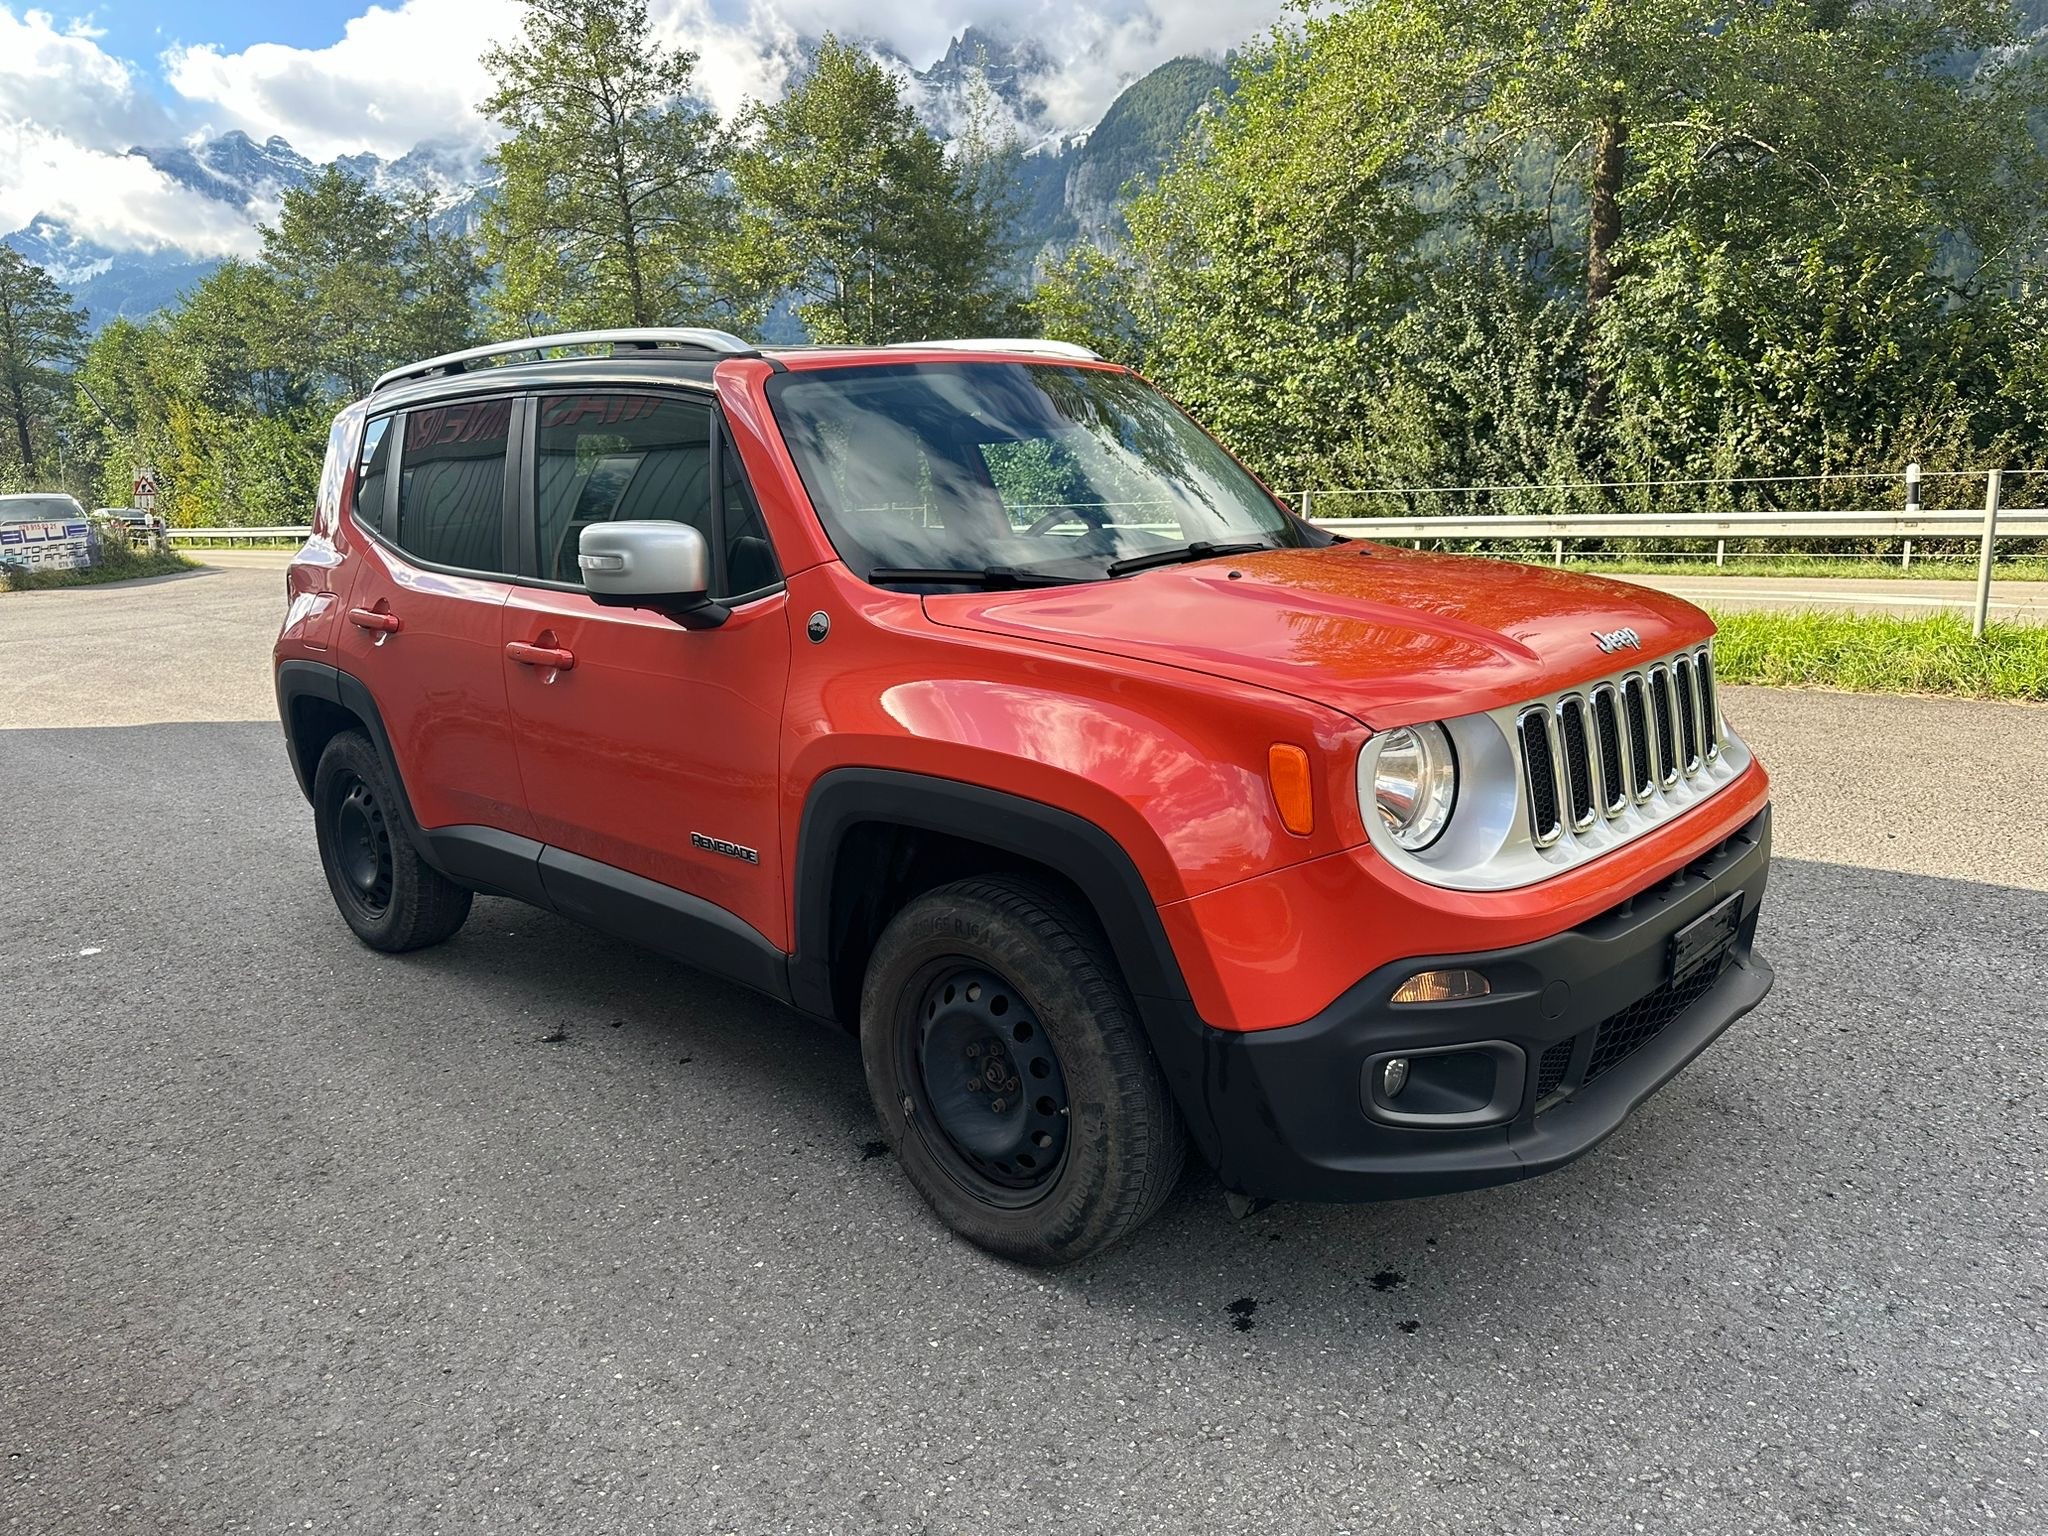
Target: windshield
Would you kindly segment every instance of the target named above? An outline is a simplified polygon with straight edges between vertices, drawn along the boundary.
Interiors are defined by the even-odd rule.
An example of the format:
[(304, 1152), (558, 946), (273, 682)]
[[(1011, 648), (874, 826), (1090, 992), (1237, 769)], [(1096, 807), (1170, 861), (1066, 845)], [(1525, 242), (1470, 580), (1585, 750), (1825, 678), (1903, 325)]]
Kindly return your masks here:
[(0, 523), (77, 521), (85, 516), (81, 505), (70, 496), (59, 494), (21, 494), (0, 496)]
[(996, 570), (1099, 580), (1119, 561), (1183, 549), (1191, 544), (1274, 547), (1325, 544), (1329, 537), (1289, 516), (1259, 484), (1180, 410), (1136, 377), (1103, 369), (979, 361), (958, 363), (850, 367), (780, 374), (769, 387), (776, 415), (811, 499), (842, 559), (866, 578), (889, 569), (973, 573)]

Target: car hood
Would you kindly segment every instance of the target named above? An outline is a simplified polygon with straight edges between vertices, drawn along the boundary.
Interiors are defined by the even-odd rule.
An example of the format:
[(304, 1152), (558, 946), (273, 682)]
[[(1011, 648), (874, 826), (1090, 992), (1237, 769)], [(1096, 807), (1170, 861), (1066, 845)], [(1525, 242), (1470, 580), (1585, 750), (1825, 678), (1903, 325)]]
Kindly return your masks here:
[[(1278, 550), (1162, 568), (1119, 580), (1013, 592), (929, 596), (924, 603), (930, 619), (943, 625), (1143, 659), (1269, 688), (1339, 708), (1377, 729), (1491, 709), (1624, 670), (1631, 661), (1665, 654), (1713, 634), (1713, 622), (1690, 603), (1647, 588), (1573, 573), (1478, 558), (1426, 554), (1355, 541), (1320, 549)], [(1640, 645), (1605, 651), (1598, 638), (1631, 629)]]

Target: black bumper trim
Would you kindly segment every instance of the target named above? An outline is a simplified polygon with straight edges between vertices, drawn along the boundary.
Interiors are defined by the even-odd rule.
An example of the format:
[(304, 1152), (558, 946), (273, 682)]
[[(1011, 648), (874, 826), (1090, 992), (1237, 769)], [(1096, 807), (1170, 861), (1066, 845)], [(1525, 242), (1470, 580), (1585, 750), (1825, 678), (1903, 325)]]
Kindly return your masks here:
[[(1579, 927), (1531, 944), (1493, 952), (1413, 957), (1376, 969), (1311, 1021), (1280, 1029), (1237, 1034), (1200, 1024), (1185, 1003), (1142, 997), (1155, 1040), (1176, 1041), (1162, 1057), (1200, 1142), (1230, 1191), (1259, 1198), (1333, 1201), (1401, 1198), (1483, 1187), (1549, 1171), (1585, 1153), (1618, 1128), (1632, 1111), (1766, 996), (1774, 975), (1752, 946), (1769, 864), (1770, 814), (1768, 807), (1739, 832), (1676, 875)], [(1360, 1091), (1362, 1064), (1377, 1053), (1473, 1041), (1508, 1041), (1526, 1052), (1528, 1068), (1521, 1104), (1505, 1123), (1463, 1130), (1388, 1125), (1367, 1115)], [(1673, 934), (1739, 890), (1741, 917), (1717, 978), (1692, 1004), (1590, 1083), (1579, 1083), (1599, 1026), (1669, 981)], [(1417, 970), (1457, 966), (1480, 970), (1493, 983), (1493, 994), (1470, 1002), (1413, 1006), (1392, 1005), (1392, 991)], [(1538, 1104), (1536, 1065), (1547, 1048), (1576, 1039), (1567, 1088)]]

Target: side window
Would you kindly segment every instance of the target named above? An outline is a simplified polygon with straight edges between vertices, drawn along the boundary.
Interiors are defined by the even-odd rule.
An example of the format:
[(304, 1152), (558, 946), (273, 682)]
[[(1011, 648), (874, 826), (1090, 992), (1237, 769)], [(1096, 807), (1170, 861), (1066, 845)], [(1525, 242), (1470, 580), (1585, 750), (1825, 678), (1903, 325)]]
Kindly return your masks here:
[(485, 399), (417, 410), (406, 414), (400, 467), (396, 541), (402, 549), (424, 561), (469, 570), (491, 572), (503, 569), (503, 487), (511, 401)]
[(543, 396), (538, 403), (535, 509), (538, 574), (545, 579), (581, 585), (577, 546), (583, 527), (605, 521), (666, 520), (688, 523), (702, 531), (709, 546), (715, 543), (710, 465), (712, 414), (710, 405), (670, 396), (603, 393)]
[(727, 592), (721, 595), (739, 596), (776, 585), (782, 579), (763, 517), (747, 483), (736, 453), (728, 441), (722, 451), (722, 507), (726, 532)]
[(393, 438), (389, 432), (391, 417), (381, 417), (370, 421), (366, 425), (357, 475), (353, 511), (358, 523), (382, 532), (387, 508), (387, 482)]

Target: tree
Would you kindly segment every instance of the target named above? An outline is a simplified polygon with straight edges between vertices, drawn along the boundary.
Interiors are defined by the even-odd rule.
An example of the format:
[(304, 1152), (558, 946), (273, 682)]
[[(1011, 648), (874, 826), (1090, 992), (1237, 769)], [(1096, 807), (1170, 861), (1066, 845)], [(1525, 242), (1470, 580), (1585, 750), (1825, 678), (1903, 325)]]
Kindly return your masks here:
[(763, 294), (789, 294), (814, 341), (870, 343), (980, 331), (1005, 322), (1013, 312), (1014, 298), (1003, 283), (1005, 201), (991, 189), (988, 166), (1006, 151), (986, 140), (955, 164), (903, 101), (896, 78), (869, 56), (827, 34), (810, 74), (780, 101), (751, 110), (731, 170), (742, 210), (732, 263)]
[(331, 166), (303, 186), (285, 192), (276, 224), (264, 228), (263, 269), (241, 269), (250, 283), (269, 282), (276, 298), (249, 309), (246, 336), (253, 347), (265, 335), (311, 377), (331, 379), (350, 397), (365, 393), (377, 375), (396, 363), (465, 346), (474, 336), (474, 303), (484, 275), (468, 240), (456, 232), (435, 229), (431, 199), (423, 194), (401, 200), (384, 196), (350, 173)]
[(396, 349), (402, 360), (430, 357), (463, 348), (477, 340), (477, 299), (488, 278), (474, 241), (458, 230), (437, 227), (432, 195), (421, 192), (398, 202), (395, 212), (401, 228), (400, 259), (408, 294), (395, 326)]
[[(1130, 314), (1149, 367), (1270, 474), (1293, 484), (1426, 473), (1470, 482), (1569, 471), (1614, 478), (1827, 470), (1925, 438), (1930, 400), (1957, 430), (1947, 437), (1989, 452), (2017, 427), (2009, 388), (2021, 339), (2010, 295), (2032, 275), (2048, 229), (2048, 166), (2028, 130), (2045, 101), (2040, 66), (2013, 41), (2014, 16), (2003, 0), (1784, 0), (1510, 0), (1477, 9), (1445, 0), (1361, 0), (1333, 13), (1316, 7), (1243, 58), (1228, 108), (1198, 128), (1167, 177), (1131, 206), (1114, 304), (1093, 293), (1093, 310)], [(1559, 385), (1576, 391), (1576, 422), (1558, 422)], [(1074, 301), (1072, 282), (1040, 306)]]
[(82, 348), (86, 317), (48, 275), (12, 249), (0, 245), (0, 404), (9, 418), (19, 472), (25, 481), (33, 484), (42, 468), (37, 439), (52, 433), (67, 400), (66, 374)]
[(405, 297), (405, 277), (400, 264), (403, 229), (394, 205), (354, 175), (331, 165), (309, 182), (284, 194), (276, 224), (263, 227), (263, 259), (284, 295), (313, 372), (335, 378), (350, 395), (362, 395), (389, 362), (397, 314)]
[(722, 143), (716, 117), (688, 99), (697, 56), (654, 42), (644, 0), (526, 0), (521, 38), (483, 56), (498, 86), (482, 109), (512, 132), (492, 158), (502, 182), (483, 223), (486, 257), (503, 271), (493, 305), (520, 324), (550, 323), (571, 327), (670, 324), (719, 318), (731, 309), (707, 256), (723, 223), (715, 183)]

